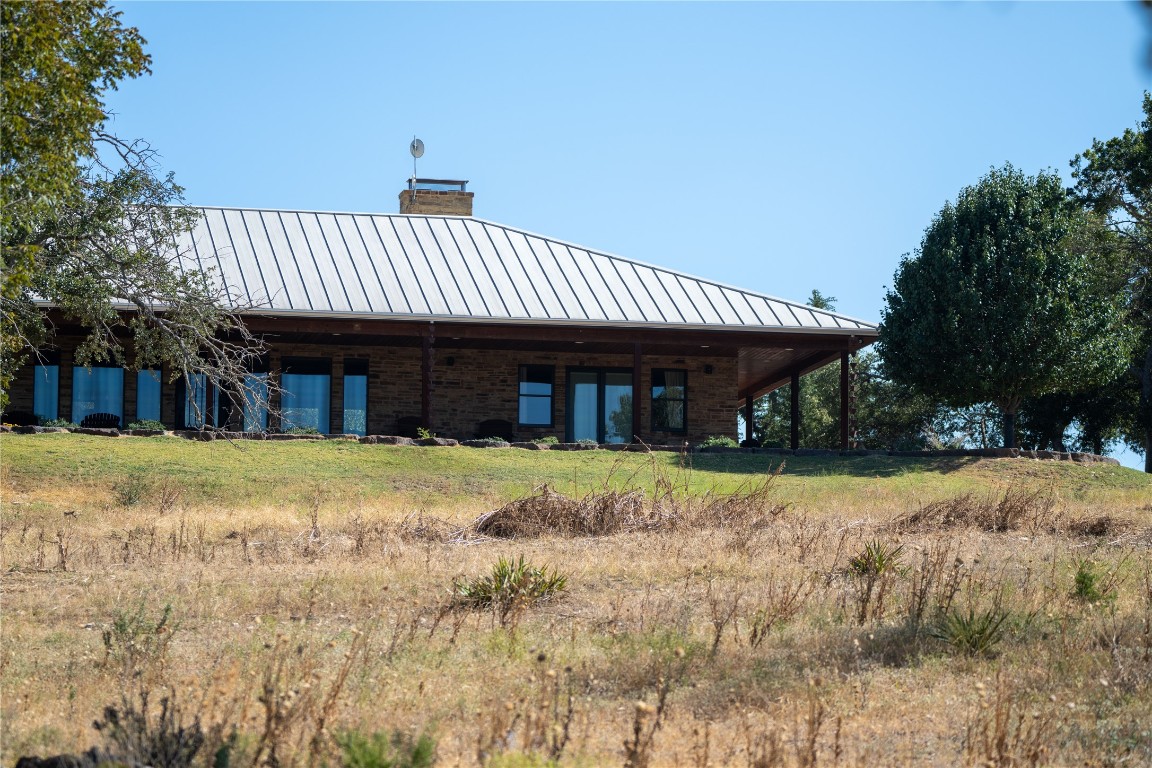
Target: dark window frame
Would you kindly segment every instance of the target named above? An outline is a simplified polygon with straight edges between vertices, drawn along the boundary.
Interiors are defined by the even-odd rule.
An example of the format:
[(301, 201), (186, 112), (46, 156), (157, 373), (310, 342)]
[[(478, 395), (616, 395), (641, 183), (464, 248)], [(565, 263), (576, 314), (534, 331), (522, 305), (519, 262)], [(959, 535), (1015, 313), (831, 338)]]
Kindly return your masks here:
[[(519, 364), (518, 371), (517, 388), (518, 392), (517, 407), (517, 426), (525, 428), (554, 428), (555, 424), (556, 366), (551, 364)], [(547, 423), (520, 422), (521, 405), (522, 398), (527, 398), (538, 399), (548, 398), (549, 403), (549, 419)], [(521, 385), (525, 383), (546, 383), (540, 380), (525, 379), (525, 374), (530, 369), (537, 369), (537, 373), (547, 370), (548, 384), (550, 388), (548, 395), (525, 394), (521, 390)]]
[(629, 367), (577, 366), (566, 366), (566, 391), (565, 440), (570, 443), (574, 432), (572, 399), (574, 390), (571, 385), (571, 374), (575, 372), (593, 372), (597, 374), (597, 442), (603, 444), (607, 438), (604, 421), (606, 415), (605, 411), (606, 405), (605, 401), (606, 375), (613, 373), (626, 373), (632, 377), (632, 408), (637, 408), (637, 384), (635, 380), (634, 369)]
[[(652, 368), (651, 373), (650, 400), (651, 431), (678, 434), (685, 434), (688, 430), (689, 413), (688, 408), (689, 401), (688, 396), (688, 370), (672, 368)], [(664, 376), (669, 372), (684, 374), (683, 396), (677, 399), (665, 398), (666, 400), (682, 402), (683, 411), (683, 426), (679, 428), (658, 425), (657, 420), (657, 411), (656, 404), (658, 399), (654, 392), (657, 386), (657, 375)], [(667, 390), (667, 384), (662, 384), (660, 386)]]

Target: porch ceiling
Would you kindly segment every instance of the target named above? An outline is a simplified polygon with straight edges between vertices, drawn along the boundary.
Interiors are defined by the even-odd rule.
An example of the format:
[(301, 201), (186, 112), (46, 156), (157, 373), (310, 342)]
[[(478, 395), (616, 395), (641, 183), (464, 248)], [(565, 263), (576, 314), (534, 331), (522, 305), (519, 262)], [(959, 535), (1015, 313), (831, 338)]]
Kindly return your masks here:
[(793, 372), (803, 374), (838, 360), (842, 352), (853, 352), (875, 342), (876, 334), (870, 330), (863, 333), (769, 333), (740, 330), (700, 330), (573, 326), (526, 324), (430, 323), (383, 321), (353, 321), (345, 319), (250, 317), (247, 321), (250, 329), (274, 342), (278, 340), (301, 343), (382, 346), (419, 346), (425, 336), (432, 335), (436, 349), (494, 349), (533, 352), (577, 352), (585, 354), (632, 354), (638, 344), (642, 353), (687, 357), (737, 357), (739, 399), (762, 395), (788, 383)]

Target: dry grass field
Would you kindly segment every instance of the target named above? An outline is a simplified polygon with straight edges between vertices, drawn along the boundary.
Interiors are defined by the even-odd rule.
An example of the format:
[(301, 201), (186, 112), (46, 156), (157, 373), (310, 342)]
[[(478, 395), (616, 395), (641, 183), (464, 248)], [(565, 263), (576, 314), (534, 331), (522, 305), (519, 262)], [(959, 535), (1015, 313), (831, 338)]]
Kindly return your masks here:
[(327, 442), (228, 444), (166, 439), (4, 435), (0, 440), (0, 600), (0, 763), (99, 746), (120, 762), (170, 766), (519, 766), (1152, 765), (1152, 479), (1117, 467), (1017, 460), (851, 458), (790, 460), (782, 469), (766, 457), (383, 447)]

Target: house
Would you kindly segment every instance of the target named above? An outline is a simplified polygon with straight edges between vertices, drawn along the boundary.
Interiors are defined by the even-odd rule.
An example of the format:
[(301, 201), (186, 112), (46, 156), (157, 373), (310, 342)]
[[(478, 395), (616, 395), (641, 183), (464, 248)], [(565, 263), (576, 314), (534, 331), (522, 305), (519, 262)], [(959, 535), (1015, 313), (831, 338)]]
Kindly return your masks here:
[[(818, 367), (839, 361), (843, 394), (849, 391), (849, 355), (877, 339), (877, 326), (849, 317), (645, 264), (473, 217), (467, 182), (415, 179), (400, 194), (399, 215), (205, 208), (197, 226), (177, 248), (193, 266), (215, 269), (247, 310), (244, 323), (269, 343), (270, 353), (248, 383), (257, 388), (276, 372), (284, 395), (272, 395), (273, 417), (250, 401), (213, 390), (200, 379), (170, 381), (167, 372), (72, 366), (73, 337), (57, 337), (58, 350), (20, 373), (11, 391), (11, 409), (77, 421), (92, 413), (113, 413), (125, 423), (150, 417), (175, 428), (224, 427), (249, 431), (310, 426), (324, 433), (402, 434), (420, 426), (443, 436), (471, 438), (487, 430), (523, 441), (551, 435), (563, 441), (692, 443), (713, 435), (736, 435), (736, 409)], [(849, 397), (842, 397), (842, 443), (850, 439)]]

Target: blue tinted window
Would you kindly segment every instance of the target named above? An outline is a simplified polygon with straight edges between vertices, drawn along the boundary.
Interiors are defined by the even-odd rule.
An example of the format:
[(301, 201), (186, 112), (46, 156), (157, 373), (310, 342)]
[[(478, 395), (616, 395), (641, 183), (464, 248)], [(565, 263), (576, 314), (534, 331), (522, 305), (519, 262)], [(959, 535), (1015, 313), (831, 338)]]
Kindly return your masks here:
[(261, 432), (267, 430), (268, 422), (268, 373), (249, 373), (245, 377), (243, 396), (243, 430), (247, 432)]
[(521, 425), (531, 425), (550, 426), (553, 420), (553, 406), (552, 402), (554, 371), (553, 366), (523, 365), (519, 369), (519, 413), (518, 420)]
[(323, 434), (329, 431), (330, 375), (284, 373), (281, 380), (282, 394), (282, 421), (284, 430), (295, 428), (313, 428)]
[(207, 383), (205, 374), (192, 374), (185, 378), (185, 394), (183, 408), (183, 427), (190, 429), (200, 429), (206, 424)]
[(78, 424), (87, 416), (94, 413), (108, 413), (123, 417), (123, 398), (124, 372), (123, 368), (97, 367), (91, 368), (73, 367), (72, 420)]
[(59, 365), (35, 365), (34, 370), (34, 402), (33, 413), (43, 421), (58, 418)]
[(364, 375), (345, 375), (343, 379), (344, 385), (343, 420), (343, 432), (349, 434), (366, 435), (367, 398), (367, 385), (368, 377)]
[(137, 387), (136, 420), (161, 420), (161, 372), (157, 370), (142, 370), (137, 373)]

